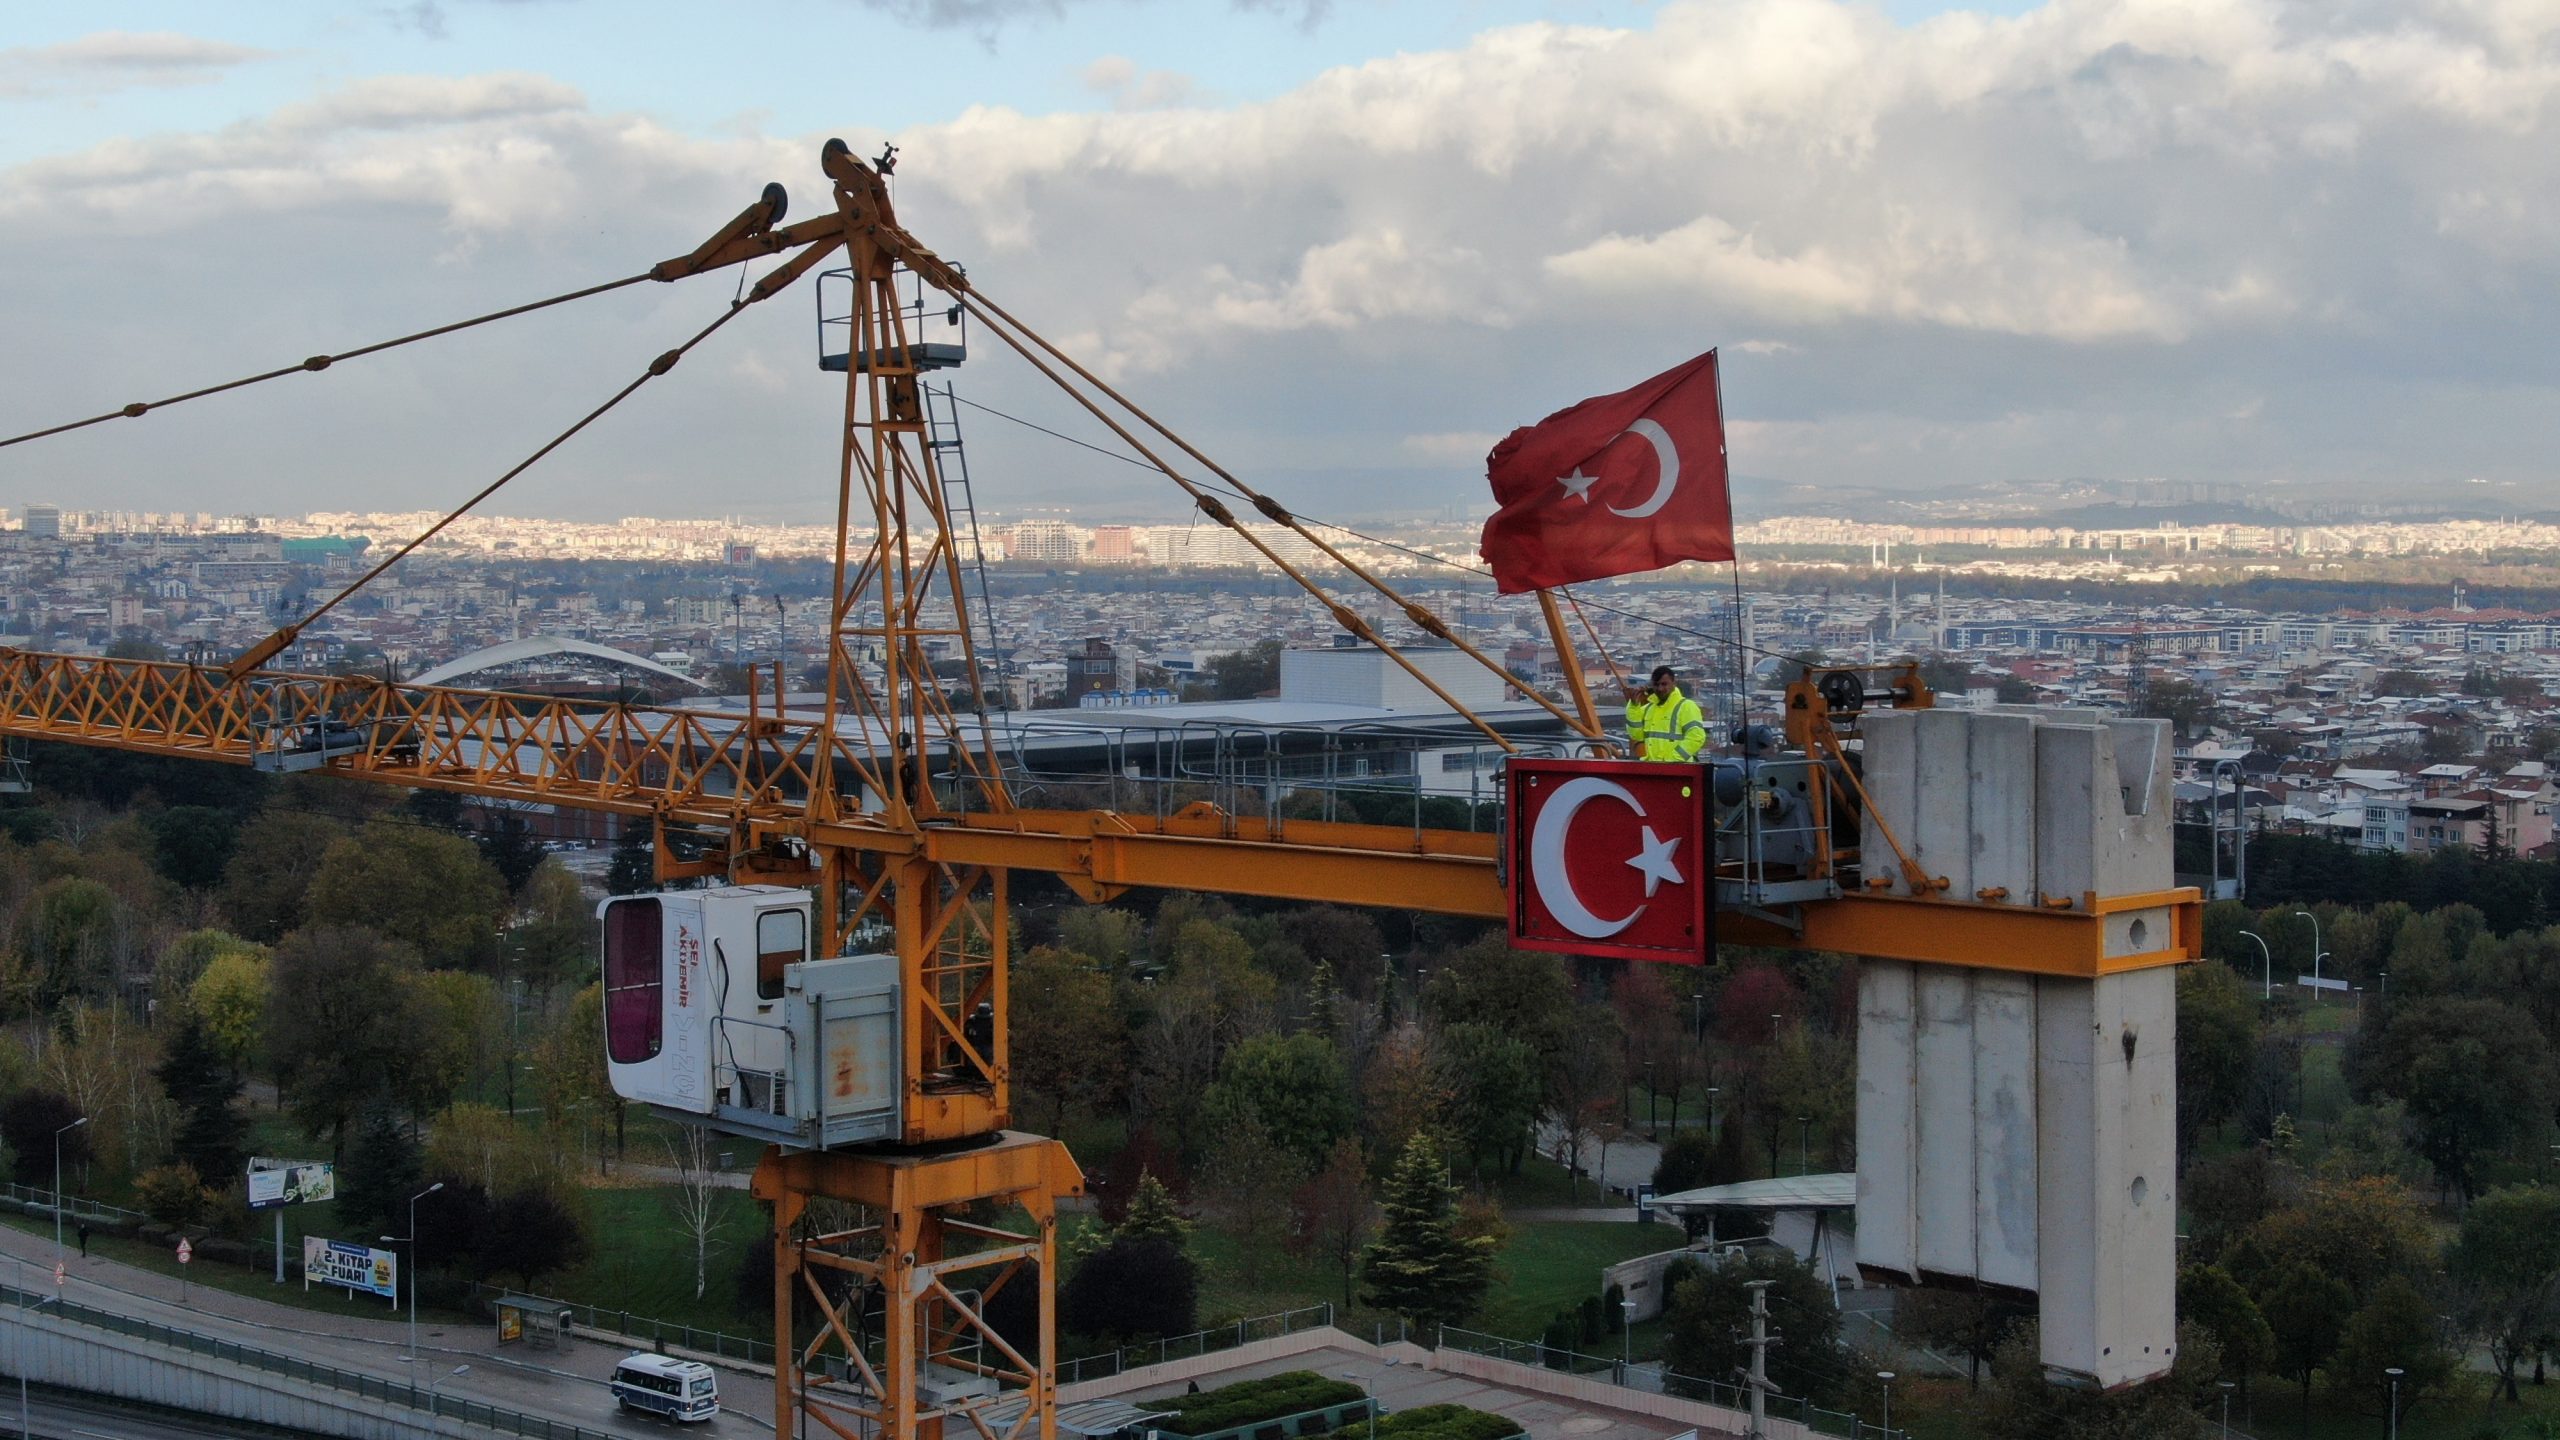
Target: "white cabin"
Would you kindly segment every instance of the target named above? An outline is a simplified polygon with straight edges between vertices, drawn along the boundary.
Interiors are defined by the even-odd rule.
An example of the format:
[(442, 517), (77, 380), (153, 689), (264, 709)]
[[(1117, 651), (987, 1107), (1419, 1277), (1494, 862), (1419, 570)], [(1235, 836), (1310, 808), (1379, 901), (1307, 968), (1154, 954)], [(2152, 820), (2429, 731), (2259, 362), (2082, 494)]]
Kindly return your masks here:
[(901, 1117), (898, 967), (894, 955), (811, 959), (811, 895), (791, 886), (732, 886), (620, 896), (603, 901), (604, 1025), (609, 1077), (617, 1095), (679, 1118), (757, 1139), (810, 1149), (899, 1138)]

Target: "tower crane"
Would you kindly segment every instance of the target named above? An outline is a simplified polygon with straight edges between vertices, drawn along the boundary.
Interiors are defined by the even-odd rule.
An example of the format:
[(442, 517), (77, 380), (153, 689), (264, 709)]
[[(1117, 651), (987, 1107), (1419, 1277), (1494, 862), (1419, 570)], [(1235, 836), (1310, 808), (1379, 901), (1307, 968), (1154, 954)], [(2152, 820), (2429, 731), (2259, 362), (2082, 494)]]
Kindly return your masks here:
[[(1588, 755), (1610, 749), (1553, 600), (1542, 611), (1574, 682), (1565, 701), (1550, 700), (1269, 496), (1240, 481), (1024, 323), (898, 222), (885, 172), (834, 140), (820, 154), (831, 203), (791, 225), (777, 184), (690, 252), (586, 293), (770, 262), (715, 319), (561, 438), (676, 364), (729, 318), (832, 262), (850, 300), (825, 691), (815, 715), (785, 707), (778, 664), (767, 709), (756, 677), (743, 715), (303, 672), (279, 666), (307, 625), (443, 527), (432, 527), (332, 599), (219, 666), (0, 650), (0, 734), (608, 812), (652, 829), (658, 878), (715, 883), (609, 902), (603, 913), (609, 1066), (620, 1093), (768, 1143), (752, 1183), (775, 1217), (776, 1434), (816, 1425), (850, 1440), (940, 1440), (955, 1424), (988, 1440), (1053, 1440), (1057, 1200), (1082, 1192), (1082, 1175), (1059, 1141), (1014, 1131), (1006, 1035), (1010, 873), (1052, 874), (1091, 902), (1150, 886), (1517, 921), (1520, 888), (1503, 833), (1305, 819), (1200, 801), (1154, 813), (1023, 804), (999, 744), (963, 596), (963, 552), (928, 426), (923, 374), (945, 360), (922, 332), (941, 313), (900, 297), (929, 290), (1059, 387), (1102, 426), (1439, 699), (1489, 745), (1521, 750), (1261, 531), (1289, 531), (1320, 555), (1334, 586), (1368, 592), (1425, 634), (1496, 672)], [(1865, 716), (1928, 705), (1915, 671), (1821, 672), (1789, 690), (1784, 737), (1762, 731), (1711, 776), (1716, 933), (1726, 940), (2069, 977), (2192, 957), (2195, 895), (2069, 893), (2020, 904), (1954, 889), (1884, 821), (1845, 739)], [(1037, 1343), (1016, 1348), (986, 1321), (989, 1298), (1011, 1284), (1037, 1290)], [(883, 1304), (876, 1343), (824, 1275), (853, 1275)], [(822, 1198), (866, 1206), (873, 1223), (833, 1232), (806, 1223)], [(0, 442), (2, 446), (165, 408), (162, 400)], [(370, 348), (251, 376), (261, 382), (322, 371)], [(2123, 941), (2126, 914), (2157, 914), (2154, 941)], [(931, 652), (957, 648), (963, 678), (940, 679)]]

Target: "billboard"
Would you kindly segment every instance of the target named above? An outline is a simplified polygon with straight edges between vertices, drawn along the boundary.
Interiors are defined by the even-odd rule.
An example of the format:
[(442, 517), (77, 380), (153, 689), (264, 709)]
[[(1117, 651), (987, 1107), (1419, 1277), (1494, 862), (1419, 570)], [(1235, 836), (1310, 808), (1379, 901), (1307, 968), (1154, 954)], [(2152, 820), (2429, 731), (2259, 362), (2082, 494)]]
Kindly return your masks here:
[(334, 1198), (334, 1166), (327, 1162), (261, 1162), (253, 1160), (247, 1179), (248, 1205), (254, 1210), (308, 1202), (328, 1201)]
[(393, 1252), (311, 1236), (304, 1237), (304, 1276), (306, 1288), (312, 1281), (397, 1299), (397, 1260)]

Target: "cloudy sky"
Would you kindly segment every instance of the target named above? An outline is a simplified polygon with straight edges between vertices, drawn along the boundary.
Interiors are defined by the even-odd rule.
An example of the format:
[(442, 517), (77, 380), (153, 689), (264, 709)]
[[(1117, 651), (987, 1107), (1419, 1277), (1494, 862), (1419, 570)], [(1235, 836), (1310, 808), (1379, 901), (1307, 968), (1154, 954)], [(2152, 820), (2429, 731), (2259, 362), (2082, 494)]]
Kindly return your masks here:
[[(1426, 515), (1479, 503), (1484, 449), (1508, 428), (1721, 345), (1736, 470), (1764, 484), (1917, 489), (2045, 478), (2175, 476), (2299, 493), (2498, 495), (2520, 509), (2560, 506), (2560, 0), (1549, 0), (780, 0), (754, 7), (597, 0), (110, 4), (17, 9), (0, 50), (0, 433), (13, 433), (636, 271), (689, 248), (775, 179), (813, 214), (820, 142), (898, 143), (901, 217), (1000, 302), (1091, 360), (1233, 467), (1329, 518)], [(0, 503), (229, 511), (444, 506), (504, 469), (726, 305), (736, 275), (632, 289), (505, 326), (0, 453)], [(806, 288), (753, 312), (506, 493), (502, 513), (823, 516), (831, 512), (835, 384), (818, 371)], [(1173, 515), (1179, 498), (1136, 472), (973, 412), (969, 440), (982, 506), (1014, 514), (1061, 503), (1093, 518)], [(983, 347), (958, 379), (968, 399), (1090, 436), (1039, 378)]]

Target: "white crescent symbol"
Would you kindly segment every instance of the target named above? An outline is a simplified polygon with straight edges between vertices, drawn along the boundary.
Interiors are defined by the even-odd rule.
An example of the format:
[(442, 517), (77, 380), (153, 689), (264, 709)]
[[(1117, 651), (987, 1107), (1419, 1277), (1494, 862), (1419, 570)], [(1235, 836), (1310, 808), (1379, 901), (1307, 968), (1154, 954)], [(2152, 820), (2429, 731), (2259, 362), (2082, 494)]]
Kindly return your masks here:
[(1608, 507), (1612, 513), (1628, 518), (1647, 518), (1657, 513), (1670, 500), (1678, 484), (1680, 464), (1677, 449), (1668, 433), (1652, 419), (1639, 419), (1621, 434), (1639, 434), (1651, 444), (1658, 458), (1659, 475), (1656, 489), (1646, 501), (1633, 508)]
[(1587, 802), (1605, 796), (1618, 799), (1642, 818), (1646, 812), (1630, 791), (1616, 782), (1585, 775), (1567, 782), (1549, 796), (1533, 828), (1530, 845), (1531, 870), (1539, 900), (1563, 926), (1585, 939), (1601, 939), (1616, 934), (1634, 922), (1646, 908), (1642, 905), (1614, 922), (1594, 915), (1575, 891), (1565, 865), (1565, 849), (1576, 813)]

